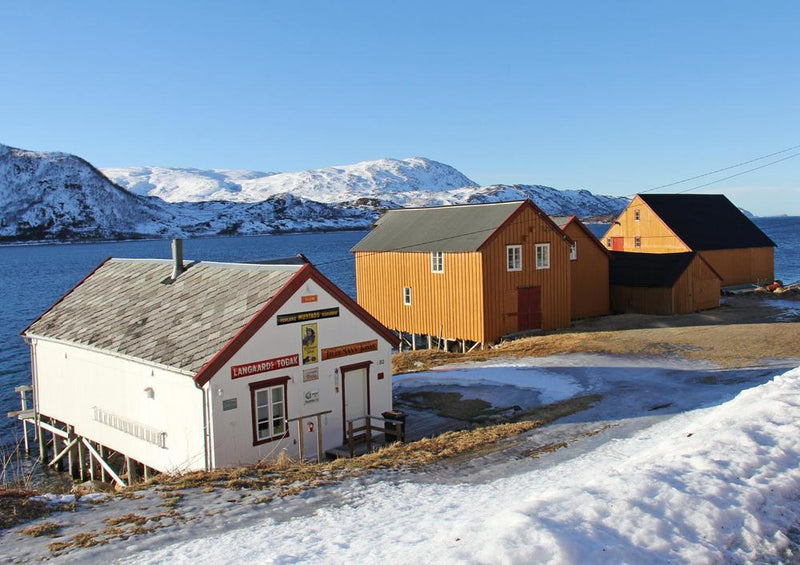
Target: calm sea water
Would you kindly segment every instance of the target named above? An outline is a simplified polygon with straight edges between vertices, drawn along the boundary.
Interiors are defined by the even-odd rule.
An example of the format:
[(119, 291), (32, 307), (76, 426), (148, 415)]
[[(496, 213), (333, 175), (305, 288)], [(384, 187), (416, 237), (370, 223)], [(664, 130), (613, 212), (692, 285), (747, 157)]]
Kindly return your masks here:
[[(27, 245), (0, 247), (0, 443), (10, 443), (21, 435), (21, 427), (16, 420), (3, 417), (7, 411), (19, 409), (19, 398), (12, 388), (17, 385), (30, 383), (30, 367), (29, 350), (19, 335), (24, 328), (107, 257), (136, 257), (169, 258), (171, 252), (168, 240), (103, 243), (52, 245)], [(355, 296), (354, 260), (348, 250), (365, 235), (364, 231), (193, 239), (184, 241), (184, 255), (187, 259), (240, 262), (292, 256), (302, 252), (331, 280), (351, 296)], [(757, 225), (780, 246), (776, 249), (776, 276), (786, 283), (800, 280), (800, 217), (756, 218)], [(607, 226), (592, 225), (591, 230), (600, 236), (605, 233)]]

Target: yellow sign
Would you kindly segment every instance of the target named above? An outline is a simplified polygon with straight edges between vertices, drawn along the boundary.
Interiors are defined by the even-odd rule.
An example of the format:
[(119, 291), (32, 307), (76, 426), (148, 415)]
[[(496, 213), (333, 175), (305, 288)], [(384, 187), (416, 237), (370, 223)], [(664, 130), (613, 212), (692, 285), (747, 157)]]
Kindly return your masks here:
[(317, 363), (319, 358), (318, 347), (318, 328), (317, 323), (311, 323), (309, 324), (302, 324), (301, 329), (302, 357), (303, 365), (308, 364)]

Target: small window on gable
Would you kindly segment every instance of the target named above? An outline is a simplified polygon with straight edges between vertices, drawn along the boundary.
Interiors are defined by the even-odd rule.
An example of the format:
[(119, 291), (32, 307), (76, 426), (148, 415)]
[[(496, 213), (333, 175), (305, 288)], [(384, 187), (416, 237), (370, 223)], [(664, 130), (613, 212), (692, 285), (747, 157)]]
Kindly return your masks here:
[(634, 239), (634, 247), (637, 248), (641, 248), (641, 237), (639, 236), (635, 236)]
[(535, 245), (536, 262), (535, 269), (550, 269), (550, 243), (544, 243)]
[(609, 248), (613, 247), (612, 246), (612, 240), (609, 236), (609, 238), (606, 238), (606, 246)]
[(404, 287), (403, 292), (403, 301), (404, 305), (411, 305), (412, 303), (412, 291), (411, 287)]
[(577, 242), (573, 242), (570, 246), (570, 255), (569, 257), (571, 261), (577, 260)]
[(522, 271), (522, 245), (506, 245), (507, 257), (507, 271)]
[(640, 219), (640, 211), (641, 210), (637, 209), (635, 210), (634, 211), (634, 218), (637, 223)]
[(431, 271), (435, 273), (444, 273), (443, 260), (443, 252), (439, 251), (440, 252), (431, 252)]

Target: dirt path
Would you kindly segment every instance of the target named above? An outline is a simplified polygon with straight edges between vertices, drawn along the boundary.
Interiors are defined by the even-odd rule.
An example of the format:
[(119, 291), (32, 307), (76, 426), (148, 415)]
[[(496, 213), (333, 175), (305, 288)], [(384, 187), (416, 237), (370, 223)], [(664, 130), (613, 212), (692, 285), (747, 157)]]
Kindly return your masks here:
[(393, 370), (395, 374), (425, 370), (438, 365), (456, 362), (486, 360), (494, 357), (525, 356), (539, 357), (571, 353), (598, 353), (657, 356), (677, 356), (687, 359), (707, 360), (726, 368), (751, 367), (765, 360), (780, 359), (796, 359), (800, 365), (800, 297), (776, 299), (761, 296), (727, 297), (720, 308), (700, 313), (671, 316), (657, 316), (630, 314), (611, 316), (575, 322), (571, 328), (503, 343), (493, 349), (464, 354), (429, 351), (406, 352), (393, 357)]

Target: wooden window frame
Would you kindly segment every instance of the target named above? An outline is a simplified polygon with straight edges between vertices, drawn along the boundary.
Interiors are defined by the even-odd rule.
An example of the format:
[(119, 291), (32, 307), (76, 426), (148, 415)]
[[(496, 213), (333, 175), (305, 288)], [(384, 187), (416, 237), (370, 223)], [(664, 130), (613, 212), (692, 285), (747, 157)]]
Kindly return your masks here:
[(440, 251), (431, 252), (431, 272), (433, 273), (440, 274), (444, 273), (444, 252)]
[(634, 220), (637, 222), (641, 221), (640, 220), (640, 211), (639, 209), (635, 209), (634, 212)]
[(634, 247), (637, 248), (641, 248), (641, 237), (639, 236), (635, 236), (634, 239)]
[(612, 248), (613, 244), (612, 239), (611, 237), (607, 237), (606, 240), (606, 247), (611, 248)]
[[(550, 268), (550, 243), (536, 243), (535, 246), (535, 266), (536, 270), (544, 270)], [(546, 257), (542, 257), (543, 261), (540, 261), (539, 250), (546, 250)]]
[[(263, 380), (249, 384), (251, 401), (251, 417), (253, 440), (253, 446), (261, 445), (267, 443), (285, 438), (290, 437), (288, 425), (288, 386), (289, 376), (285, 376)], [(266, 438), (259, 438), (258, 433), (258, 417), (256, 405), (256, 392), (260, 390), (276, 388), (282, 386), (283, 391), (284, 421), (284, 432), (281, 434), (273, 435)], [(270, 392), (269, 397), (269, 402), (270, 420), (272, 420), (272, 401)]]
[[(511, 245), (506, 245), (506, 268), (507, 272), (517, 272), (522, 271), (523, 267), (522, 250), (522, 245), (516, 244)], [(513, 259), (517, 259), (512, 264)]]
[(577, 242), (574, 242), (570, 244), (570, 250), (569, 257), (571, 261), (576, 261), (578, 257), (577, 252)]
[(412, 288), (410, 287), (404, 287), (403, 290), (403, 304), (407, 306), (413, 305), (412, 304)]

